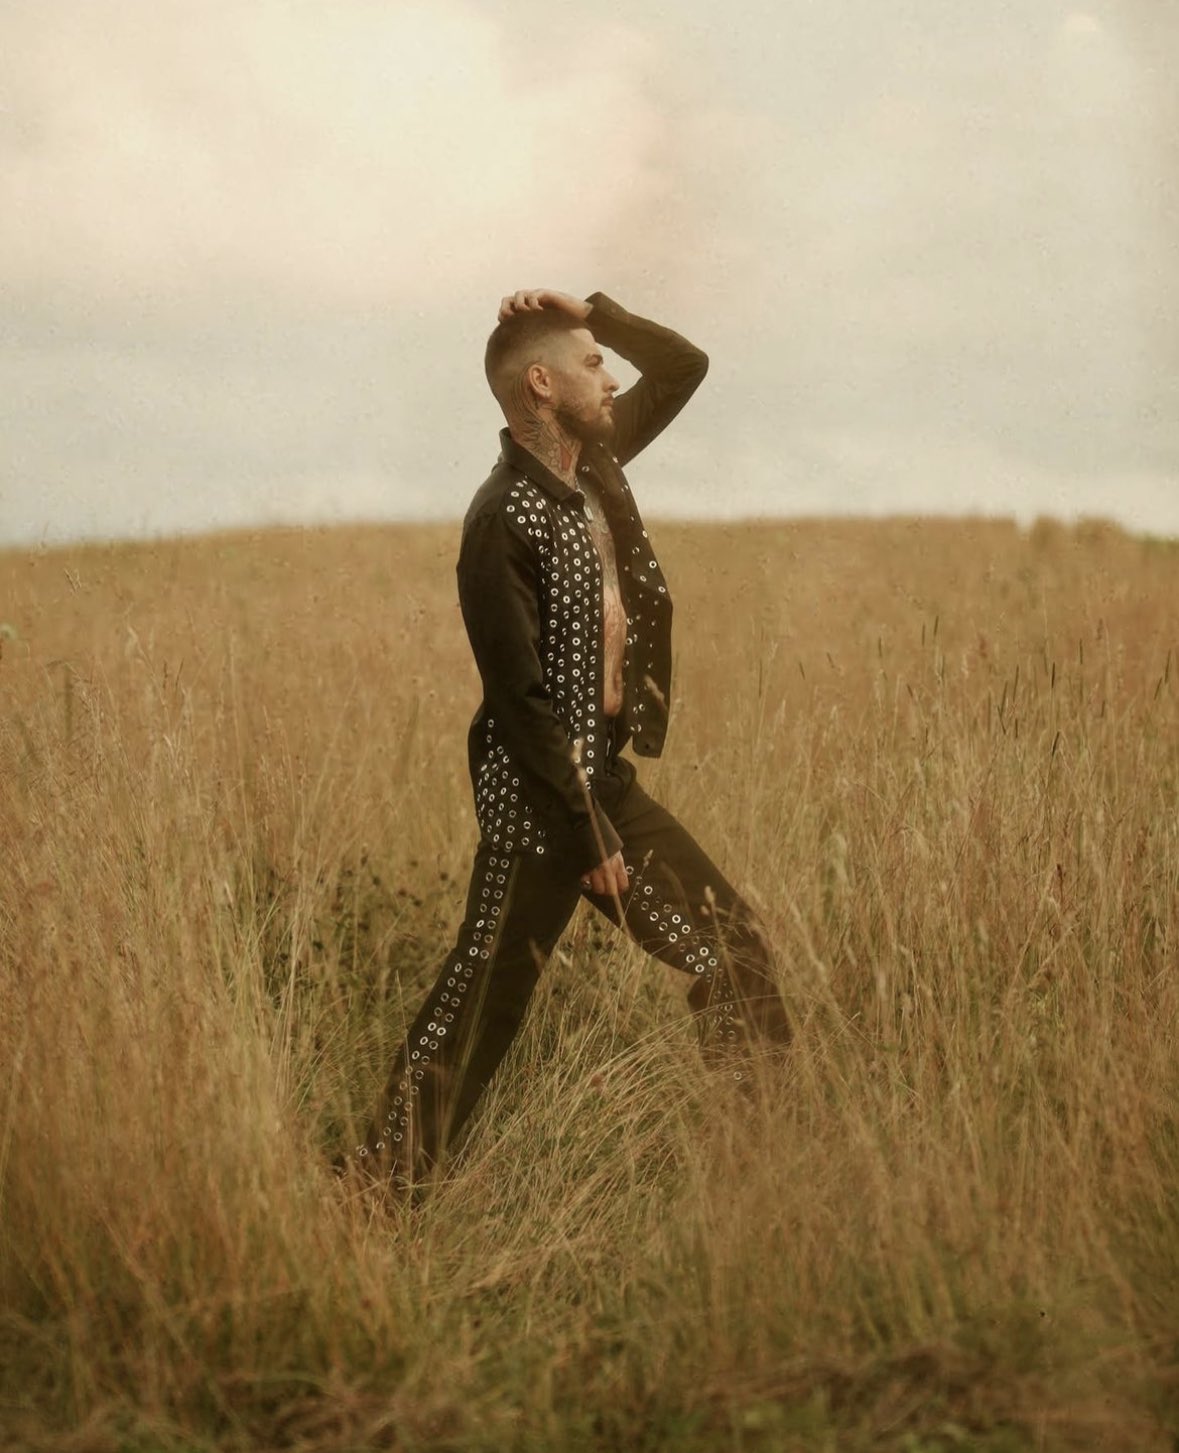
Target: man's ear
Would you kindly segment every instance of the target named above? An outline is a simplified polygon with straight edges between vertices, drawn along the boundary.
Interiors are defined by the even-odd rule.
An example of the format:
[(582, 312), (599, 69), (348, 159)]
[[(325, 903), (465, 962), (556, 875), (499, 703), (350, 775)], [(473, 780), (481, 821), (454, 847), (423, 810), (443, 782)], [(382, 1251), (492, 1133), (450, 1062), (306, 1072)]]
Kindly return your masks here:
[(525, 378), (534, 396), (538, 403), (549, 403), (552, 399), (552, 378), (546, 366), (539, 362), (534, 362), (525, 370)]

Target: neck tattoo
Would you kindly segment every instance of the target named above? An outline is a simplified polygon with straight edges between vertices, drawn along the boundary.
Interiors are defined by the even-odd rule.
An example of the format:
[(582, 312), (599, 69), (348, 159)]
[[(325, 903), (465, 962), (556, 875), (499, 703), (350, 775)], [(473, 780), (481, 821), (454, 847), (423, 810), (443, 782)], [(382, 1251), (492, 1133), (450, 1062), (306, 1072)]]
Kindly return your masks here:
[(516, 381), (509, 416), (509, 426), (512, 437), (571, 487), (576, 487), (576, 472), (581, 442), (559, 423), (552, 409), (539, 405), (524, 372)]

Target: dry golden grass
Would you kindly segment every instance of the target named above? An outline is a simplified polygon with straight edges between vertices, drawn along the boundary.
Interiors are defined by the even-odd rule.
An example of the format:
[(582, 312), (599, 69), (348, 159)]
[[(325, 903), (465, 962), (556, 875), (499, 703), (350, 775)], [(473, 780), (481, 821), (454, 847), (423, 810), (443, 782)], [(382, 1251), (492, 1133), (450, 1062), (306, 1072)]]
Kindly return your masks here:
[(677, 699), (668, 756), (642, 776), (750, 892), (774, 937), (799, 1034), (790, 1067), (766, 1072), (750, 1104), (698, 1069), (674, 977), (578, 916), (448, 1181), (421, 1207), (371, 1215), (328, 1177), (330, 1154), (355, 1140), (406, 1020), (457, 927), (473, 835), (463, 736), (478, 695), (453, 595), (453, 528), (312, 531), (0, 556), (0, 1442), (27, 1449), (745, 1450), (1169, 1449), (1179, 1430), (1179, 1153), (1177, 1020), (1179, 699), (1175, 678), (1179, 552), (1098, 526), (888, 522), (658, 530), (678, 612)]

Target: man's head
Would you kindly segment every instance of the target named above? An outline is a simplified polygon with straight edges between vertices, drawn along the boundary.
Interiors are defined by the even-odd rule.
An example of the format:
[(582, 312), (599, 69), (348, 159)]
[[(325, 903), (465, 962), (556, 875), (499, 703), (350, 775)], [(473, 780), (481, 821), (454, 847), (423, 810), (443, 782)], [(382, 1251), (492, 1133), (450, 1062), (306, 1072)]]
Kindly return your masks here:
[(608, 442), (613, 433), (613, 396), (619, 384), (606, 370), (602, 354), (588, 326), (558, 309), (547, 308), (513, 315), (500, 322), (490, 336), (485, 353), (485, 372), (491, 389), (512, 428), (546, 414), (581, 442)]

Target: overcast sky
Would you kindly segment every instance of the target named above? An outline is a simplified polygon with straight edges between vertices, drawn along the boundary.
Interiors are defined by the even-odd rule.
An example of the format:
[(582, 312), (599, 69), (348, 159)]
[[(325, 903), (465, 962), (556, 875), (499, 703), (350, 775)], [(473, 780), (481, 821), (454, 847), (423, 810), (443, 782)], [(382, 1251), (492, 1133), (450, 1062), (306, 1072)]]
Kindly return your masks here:
[(1140, 529), (1179, 534), (1179, 26), (1173, 4), (917, 0), (504, 0), (0, 0), (0, 542), (158, 534), (272, 521), (459, 517), (495, 459), (498, 416), (481, 374), (481, 351), (502, 293), (524, 285), (604, 292), (681, 330), (710, 353), (713, 369), (689, 410), (629, 471), (649, 516), (931, 512), (1110, 517)]

